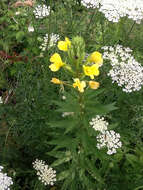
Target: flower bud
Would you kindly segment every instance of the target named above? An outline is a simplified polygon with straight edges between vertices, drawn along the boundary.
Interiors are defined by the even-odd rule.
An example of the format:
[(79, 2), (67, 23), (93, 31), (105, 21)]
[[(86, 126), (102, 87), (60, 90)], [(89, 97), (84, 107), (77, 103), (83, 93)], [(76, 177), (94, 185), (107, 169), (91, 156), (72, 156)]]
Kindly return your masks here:
[(71, 43), (71, 47), (68, 52), (68, 53), (70, 60), (71, 64), (74, 64), (75, 66), (75, 63), (78, 68), (79, 64), (82, 64), (83, 59), (84, 61), (85, 53), (85, 45), (84, 41), (82, 37), (76, 36), (78, 37), (75, 37), (73, 38)]
[(62, 84), (63, 82), (56, 78), (52, 78), (51, 82), (55, 84)]
[(89, 81), (89, 85), (91, 89), (95, 89), (99, 88), (99, 84), (100, 86), (99, 82), (93, 81)]

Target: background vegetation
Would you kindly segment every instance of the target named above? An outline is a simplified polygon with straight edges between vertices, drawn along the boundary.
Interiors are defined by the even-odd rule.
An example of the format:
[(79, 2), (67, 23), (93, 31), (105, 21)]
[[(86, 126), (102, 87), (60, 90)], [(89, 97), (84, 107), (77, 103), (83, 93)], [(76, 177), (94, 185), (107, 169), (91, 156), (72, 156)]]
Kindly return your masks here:
[[(143, 63), (143, 24), (136, 24), (131, 20), (124, 18), (117, 23), (112, 23), (105, 19), (104, 15), (93, 9), (88, 10), (81, 4), (80, 0), (47, 0), (46, 4), (51, 7), (51, 14), (47, 17), (43, 19), (35, 19), (33, 12), (33, 7), (13, 7), (14, 2), (3, 0), (0, 4), (0, 92), (3, 102), (0, 106), (0, 162), (5, 168), (9, 176), (13, 178), (14, 184), (10, 189), (17, 190), (42, 190), (46, 189), (55, 190), (63, 189), (96, 190), (120, 190), (139, 190), (143, 189), (143, 92), (143, 88), (138, 92), (127, 93), (123, 92), (121, 88), (114, 84), (106, 74), (109, 69), (106, 61), (101, 70), (101, 75), (99, 76), (100, 88), (105, 90), (101, 93), (96, 95), (96, 91), (93, 91), (94, 99), (104, 105), (110, 104), (114, 102), (117, 109), (107, 113), (103, 112), (106, 118), (121, 135), (123, 145), (121, 150), (116, 155), (107, 155), (105, 151), (97, 154), (96, 165), (98, 179), (90, 181), (90, 177), (87, 172), (84, 178), (77, 177), (77, 174), (73, 175), (73, 169), (70, 161), (59, 159), (57, 153), (53, 155), (49, 153), (61, 142), (52, 143), (55, 137), (63, 134), (66, 125), (73, 123), (69, 118), (65, 123), (61, 115), (64, 111), (62, 96), (69, 96), (69, 103), (67, 99), (67, 106), (72, 100), (70, 96), (73, 93), (67, 88), (64, 90), (49, 82), (54, 75), (49, 69), (50, 57), (54, 52), (58, 51), (57, 46), (53, 46), (43, 53), (43, 57), (40, 56), (41, 51), (39, 47), (41, 43), (37, 38), (43, 38), (45, 34), (57, 33), (62, 41), (66, 35), (70, 39), (78, 35), (83, 37), (85, 41), (87, 54), (96, 50), (102, 52), (101, 47), (108, 45), (112, 46), (119, 44), (132, 49), (134, 57), (141, 63)], [(49, 165), (55, 162), (58, 157), (59, 163), (53, 164), (58, 174), (66, 170), (70, 168), (71, 178), (67, 178), (71, 184), (63, 187), (64, 181), (59, 181), (52, 187), (45, 186), (39, 181), (33, 168), (32, 163), (36, 158), (46, 161)], [(60, 71), (55, 75), (62, 80), (69, 79), (69, 76)], [(31, 24), (34, 28), (34, 32), (29, 32), (27, 27)], [(67, 146), (60, 149), (64, 153), (72, 147)], [(53, 127), (60, 121), (61, 128)], [(71, 139), (72, 133), (67, 133), (67, 139)], [(60, 179), (66, 179), (66, 175), (62, 174)], [(93, 105), (91, 113), (94, 113), (94, 101)], [(22, 13), (19, 15), (14, 14), (18, 11)], [(89, 137), (84, 137), (87, 143)], [(57, 102), (61, 102), (60, 106)], [(61, 107), (61, 111), (57, 111)], [(37, 1), (36, 3), (42, 3)]]

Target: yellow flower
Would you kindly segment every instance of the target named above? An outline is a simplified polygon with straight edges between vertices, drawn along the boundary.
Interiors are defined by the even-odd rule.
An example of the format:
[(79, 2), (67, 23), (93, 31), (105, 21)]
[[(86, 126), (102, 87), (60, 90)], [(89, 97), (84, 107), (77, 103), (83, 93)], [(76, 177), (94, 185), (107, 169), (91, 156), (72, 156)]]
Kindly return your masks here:
[(95, 89), (99, 88), (99, 84), (100, 86), (99, 82), (91, 81), (89, 81), (89, 85), (91, 89)]
[(58, 42), (58, 46), (59, 50), (66, 51), (68, 51), (68, 47), (69, 49), (71, 45), (71, 40), (70, 42), (69, 38), (65, 37), (65, 41), (60, 41)]
[(85, 89), (86, 85), (85, 81), (81, 81), (77, 78), (75, 78), (74, 81), (73, 86), (74, 88), (78, 87), (78, 89), (82, 94), (84, 91), (84, 87)]
[(99, 66), (101, 66), (103, 62), (102, 54), (96, 51), (94, 52), (90, 55), (90, 56), (88, 60), (89, 62), (93, 62), (97, 64), (99, 64)]
[(55, 53), (51, 56), (50, 61), (51, 62), (53, 63), (48, 67), (52, 70), (51, 71), (55, 72), (59, 70), (60, 68), (61, 67), (65, 64), (63, 63), (61, 58), (59, 54), (57, 53)]
[(63, 82), (56, 78), (52, 78), (51, 82), (55, 84), (62, 84)]
[(99, 72), (98, 68), (99, 68), (98, 64), (94, 64), (91, 66), (87, 66), (83, 65), (83, 68), (85, 75), (90, 76), (91, 79), (94, 79), (94, 76), (98, 76), (99, 74)]

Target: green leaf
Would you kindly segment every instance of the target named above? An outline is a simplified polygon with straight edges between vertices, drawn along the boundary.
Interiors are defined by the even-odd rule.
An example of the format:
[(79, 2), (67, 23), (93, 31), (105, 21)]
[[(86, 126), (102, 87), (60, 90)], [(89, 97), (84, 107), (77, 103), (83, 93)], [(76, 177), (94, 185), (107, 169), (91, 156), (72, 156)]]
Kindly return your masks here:
[(52, 140), (49, 142), (47, 143), (53, 145), (57, 145), (54, 150), (56, 150), (60, 148), (68, 148), (69, 150), (69, 148), (73, 149), (77, 149), (76, 148), (78, 144), (78, 143), (77, 139), (70, 137), (65, 137), (65, 135), (63, 139), (63, 137), (56, 140)]
[(52, 152), (48, 152), (45, 154), (52, 156), (56, 158), (63, 158), (65, 156), (65, 152), (61, 151), (50, 151)]
[(109, 112), (117, 109), (116, 105), (115, 107), (115, 102), (107, 105), (98, 104), (94, 104), (94, 103), (93, 101), (93, 105), (86, 105), (86, 111), (88, 114), (89, 116), (91, 112), (93, 116), (94, 113), (95, 115), (100, 114), (98, 115), (102, 114), (105, 114)]
[(20, 31), (16, 33), (16, 37), (17, 41), (21, 41), (23, 38), (25, 34), (23, 31)]
[(87, 89), (84, 94), (85, 98), (85, 99), (89, 99), (87, 100), (92, 99), (92, 100), (96, 98), (94, 97), (96, 97), (100, 94), (104, 92), (104, 89), (99, 89), (95, 91), (92, 89)]
[(63, 180), (69, 176), (70, 175), (70, 171), (68, 170), (66, 170), (57, 175), (57, 181), (59, 181)]
[(77, 105), (77, 101), (75, 101), (71, 100), (73, 101), (68, 102), (70, 101), (61, 102), (57, 101), (53, 101), (55, 104), (59, 106), (59, 109), (58, 107), (56, 111), (61, 112), (79, 112), (79, 108), (80, 110), (78, 103)]
[(130, 164), (131, 164), (134, 168), (137, 162), (138, 164), (138, 160), (137, 156), (136, 156), (132, 154), (126, 154), (126, 157)]
[(62, 164), (71, 160), (71, 157), (64, 157), (60, 159), (59, 159), (54, 162), (53, 162), (51, 166), (54, 167)]
[(100, 175), (98, 170), (95, 165), (96, 164), (92, 162), (94, 161), (88, 159), (87, 157), (85, 160), (85, 166), (87, 170), (93, 178), (100, 182), (101, 183), (103, 183), (103, 179)]
[(96, 144), (96, 139), (93, 139), (93, 137), (90, 137), (85, 130), (81, 130), (79, 134), (79, 139), (80, 137), (83, 146), (86, 152), (86, 154), (92, 154), (90, 153), (95, 154), (96, 154), (97, 157), (99, 151), (97, 151)]

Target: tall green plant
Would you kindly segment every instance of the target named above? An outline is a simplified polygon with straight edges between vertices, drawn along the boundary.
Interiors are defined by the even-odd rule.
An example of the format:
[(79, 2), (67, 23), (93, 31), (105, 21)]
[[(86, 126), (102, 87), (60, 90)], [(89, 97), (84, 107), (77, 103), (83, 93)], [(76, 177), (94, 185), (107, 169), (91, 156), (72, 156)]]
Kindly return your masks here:
[[(103, 61), (100, 53), (95, 51), (91, 54), (85, 59), (85, 47), (84, 40), (80, 37), (74, 37), (70, 43), (69, 38), (65, 38), (65, 41), (60, 41), (58, 44), (58, 48), (66, 53), (63, 61), (59, 54), (55, 53), (55, 54), (51, 56), (50, 61), (53, 63), (48, 67), (54, 72), (58, 71), (62, 67), (70, 76), (68, 81), (62, 81), (56, 78), (52, 78), (51, 82), (61, 85), (62, 90), (65, 85), (65, 89), (63, 93), (66, 98), (66, 100), (52, 102), (58, 106), (56, 110), (53, 114), (60, 113), (60, 117), (63, 113), (63, 116), (68, 115), (67, 117), (59, 118), (59, 120), (54, 120), (49, 123), (54, 132), (52, 139), (49, 144), (53, 145), (53, 150), (47, 154), (56, 158), (55, 162), (51, 165), (54, 167), (59, 167), (60, 172), (57, 177), (58, 180), (64, 180), (64, 182), (61, 189), (65, 190), (68, 189), (74, 190), (79, 189), (87, 189), (92, 190), (98, 187), (98, 188), (105, 187), (104, 181), (102, 178), (103, 173), (106, 173), (109, 167), (108, 166), (110, 159), (104, 152), (98, 150), (96, 137), (98, 133), (89, 126), (89, 122), (94, 116), (104, 114), (116, 109), (115, 103), (104, 105), (100, 103), (98, 97), (103, 93), (104, 89), (98, 89), (100, 83), (93, 81), (94, 77), (99, 75), (99, 68), (102, 64)], [(106, 164), (102, 163), (106, 160)], [(92, 79), (89, 82), (89, 77)]]

